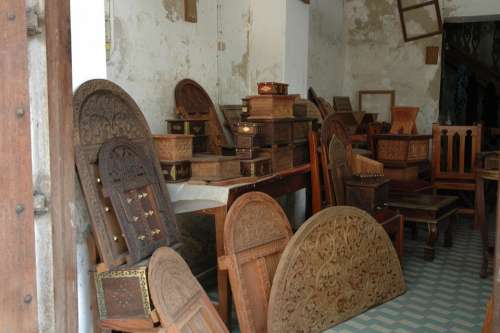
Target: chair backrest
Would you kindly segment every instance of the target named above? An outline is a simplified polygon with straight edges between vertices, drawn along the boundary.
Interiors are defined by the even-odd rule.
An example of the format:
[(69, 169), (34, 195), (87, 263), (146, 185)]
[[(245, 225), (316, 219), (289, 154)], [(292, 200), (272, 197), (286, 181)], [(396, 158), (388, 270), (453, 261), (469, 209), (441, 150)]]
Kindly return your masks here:
[(231, 207), (226, 218), (224, 232), (225, 257), (219, 258), (219, 267), (228, 271), (241, 333), (265, 333), (267, 324), (267, 313), (269, 297), (275, 272), (283, 251), (292, 236), (292, 231), (288, 220), (283, 210), (276, 201), (266, 194), (258, 192), (250, 192), (238, 198)]
[(336, 205), (345, 205), (345, 178), (350, 176), (350, 170), (348, 162), (348, 157), (346, 147), (338, 138), (334, 135), (331, 140), (329, 146), (329, 155), (328, 153), (329, 166), (333, 188), (332, 188), (334, 195)]
[(418, 107), (393, 107), (391, 110), (391, 117), (392, 115), (390, 134), (417, 134), (416, 119), (419, 109)]
[(311, 86), (308, 91), (308, 98), (311, 102), (315, 104), (320, 112), (322, 119), (326, 119), (326, 118), (329, 114), (333, 113), (333, 109), (332, 107), (325, 99), (318, 96), (315, 91)]
[(162, 247), (155, 251), (150, 261), (148, 268), (148, 280), (152, 299), (163, 329), (170, 333), (228, 333), (228, 330), (204, 290), (193, 275), (185, 261), (172, 248)]
[(279, 263), (273, 283), (269, 304), (268, 325), (267, 333), (304, 332), (322, 332), (334, 325), (360, 314), (372, 307), (386, 302), (404, 293), (406, 288), (398, 256), (386, 232), (369, 214), (356, 207), (329, 207), (311, 217), (296, 233), (287, 246)]
[(335, 111), (338, 112), (353, 112), (351, 102), (349, 97), (345, 96), (334, 96), (333, 99), (333, 106)]
[(436, 181), (437, 179), (460, 180), (468, 180), (475, 179), (476, 173), (476, 156), (481, 150), (482, 130), (481, 125), (469, 126), (445, 126), (437, 124), (433, 124), (433, 177)]

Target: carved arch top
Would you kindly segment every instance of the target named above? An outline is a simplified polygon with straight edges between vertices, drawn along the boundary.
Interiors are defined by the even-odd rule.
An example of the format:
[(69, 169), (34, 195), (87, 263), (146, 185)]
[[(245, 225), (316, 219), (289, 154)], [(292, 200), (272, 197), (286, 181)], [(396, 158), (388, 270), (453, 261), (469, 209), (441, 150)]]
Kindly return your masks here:
[(74, 114), (75, 144), (78, 146), (100, 145), (110, 139), (123, 136), (130, 139), (145, 138), (151, 138), (151, 133), (148, 125), (140, 109), (133, 99), (120, 87), (114, 83), (107, 80), (97, 79), (85, 82), (76, 91), (74, 97)]
[(404, 293), (405, 283), (398, 258), (389, 238), (382, 227), (368, 213), (353, 207), (337, 206), (323, 210), (309, 219), (299, 230), (288, 244), (280, 260), (273, 282), (269, 304), (268, 319), (268, 333), (297, 332), (321, 332), (361, 313), (372, 307), (388, 301)]

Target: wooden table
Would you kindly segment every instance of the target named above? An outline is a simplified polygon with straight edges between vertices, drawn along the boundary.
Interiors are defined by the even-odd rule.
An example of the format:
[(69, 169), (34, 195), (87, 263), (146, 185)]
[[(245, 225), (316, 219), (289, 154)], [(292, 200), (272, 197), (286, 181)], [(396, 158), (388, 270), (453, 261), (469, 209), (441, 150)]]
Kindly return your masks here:
[[(216, 237), (216, 252), (218, 258), (224, 256), (224, 225), (227, 212), (236, 199), (240, 196), (248, 192), (257, 191), (265, 193), (275, 198), (288, 194), (296, 192), (302, 189), (307, 189), (306, 195), (310, 197), (310, 173), (311, 169), (309, 164), (303, 166), (280, 172), (272, 175), (247, 182), (243, 180), (239, 183), (228, 185), (219, 186), (215, 185), (192, 185), (188, 183), (172, 184), (167, 185), (176, 213), (191, 213), (199, 215), (209, 215), (214, 216)], [(218, 311), (225, 323), (229, 325), (229, 308), (230, 300), (229, 283), (227, 271), (217, 269), (217, 274), (219, 302), (217, 306)], [(306, 199), (306, 216), (310, 215), (310, 205), (311, 199)], [(193, 197), (187, 201), (186, 197)]]
[(404, 216), (407, 222), (422, 223), (427, 225), (428, 233), (426, 245), (424, 249), (424, 259), (430, 261), (434, 259), (435, 255), (435, 243), (438, 237), (439, 226), (443, 228), (445, 232), (445, 238), (444, 243), (445, 247), (452, 247), (452, 221), (455, 217), (457, 212), (457, 202), (458, 198), (453, 196), (440, 196), (419, 194), (417, 195), (400, 195), (391, 197), (386, 205), (391, 208), (398, 210)]

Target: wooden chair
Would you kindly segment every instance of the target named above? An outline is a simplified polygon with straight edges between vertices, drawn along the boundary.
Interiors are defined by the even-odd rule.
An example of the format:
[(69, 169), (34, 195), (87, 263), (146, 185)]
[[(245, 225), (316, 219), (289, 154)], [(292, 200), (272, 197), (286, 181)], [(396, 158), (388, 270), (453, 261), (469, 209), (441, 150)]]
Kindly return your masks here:
[[(474, 194), (476, 190), (476, 155), (481, 151), (482, 129), (481, 125), (469, 126), (446, 126), (437, 124), (433, 124), (433, 146), (432, 177), (433, 186), (434, 190), (453, 190), (471, 192)], [(463, 214), (475, 216), (473, 208), (463, 208), (458, 211)]]
[(251, 192), (239, 197), (231, 207), (227, 215), (224, 230), (225, 256), (218, 259), (220, 268), (228, 271), (241, 333), (263, 333), (267, 331), (267, 315), (269, 298), (274, 277), (281, 255), (292, 236), (292, 230), (285, 213), (276, 201), (266, 194), (258, 192)]

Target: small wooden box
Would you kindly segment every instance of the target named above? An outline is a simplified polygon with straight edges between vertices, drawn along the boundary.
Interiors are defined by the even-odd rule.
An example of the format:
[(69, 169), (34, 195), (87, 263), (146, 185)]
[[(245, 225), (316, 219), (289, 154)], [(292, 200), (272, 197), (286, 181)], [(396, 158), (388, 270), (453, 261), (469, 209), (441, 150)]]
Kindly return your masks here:
[(193, 179), (210, 181), (237, 178), (241, 176), (240, 169), (240, 159), (237, 157), (229, 156), (207, 155), (195, 155), (191, 160), (191, 165), (192, 177)]
[(205, 131), (207, 121), (203, 120), (167, 120), (168, 133), (173, 134), (178, 134), (201, 135), (206, 135), (206, 129)]
[(272, 173), (272, 162), (270, 158), (261, 157), (263, 158), (259, 158), (251, 160), (241, 160), (241, 174), (246, 177), (259, 177), (268, 175)]
[(376, 143), (377, 160), (381, 162), (385, 165), (392, 163), (413, 163), (428, 160), (429, 156), (429, 140), (433, 137), (429, 135), (410, 135), (388, 134), (378, 134), (374, 136)]
[(236, 155), (239, 159), (244, 160), (251, 160), (255, 159), (259, 156), (260, 150), (261, 149), (243, 149), (237, 148), (236, 151)]
[(259, 96), (253, 96), (249, 97), (249, 119), (260, 119), (265, 118), (269, 119), (282, 118), (293, 118), (293, 107), (294, 103), (297, 98), (296, 95), (285, 96), (275, 95), (261, 95)]
[(187, 181), (191, 176), (191, 161), (160, 161), (162, 172), (167, 183), (174, 183), (178, 182)]
[(304, 142), (294, 143), (293, 148), (293, 166), (295, 167), (307, 164), (310, 162), (309, 146), (308, 141), (302, 141)]
[(97, 292), (97, 298), (100, 317), (101, 320), (112, 319), (149, 319), (152, 309), (148, 287), (147, 276), (147, 264), (131, 268), (126, 268), (95, 274), (95, 280)]
[(194, 136), (193, 139), (193, 154), (197, 154), (206, 153), (208, 152), (208, 140), (209, 142), (208, 136), (204, 135), (199, 135), (201, 136)]
[(315, 119), (307, 118), (302, 118), (300, 119), (295, 119), (292, 124), (292, 138), (293, 142), (296, 142), (309, 139), (308, 138), (308, 133), (312, 130), (314, 129), (316, 121)]
[(289, 169), (293, 168), (294, 152), (293, 145), (273, 145), (272, 147), (266, 148), (262, 148), (261, 151), (260, 156), (263, 157), (271, 158), (272, 162), (272, 166), (273, 172), (278, 172)]
[(345, 180), (346, 192), (346, 205), (353, 206), (362, 209), (370, 213), (374, 212), (375, 208), (382, 206), (387, 202), (389, 193), (389, 186), (390, 180), (382, 177), (376, 178), (365, 178), (353, 177)]
[(262, 123), (252, 122), (239, 122), (236, 127), (236, 129), (235, 134), (252, 135), (263, 135), (264, 133), (264, 126)]
[(251, 149), (259, 147), (262, 145), (262, 135), (258, 134), (242, 134), (236, 133), (235, 136), (235, 144), (238, 149)]
[(158, 135), (154, 136), (154, 140), (159, 159), (161, 160), (176, 161), (188, 160), (192, 158), (193, 148), (193, 135), (175, 134), (171, 134), (169, 135)]
[(262, 83), (258, 83), (258, 91), (259, 95), (288, 95), (288, 87), (289, 85), (284, 83), (268, 82), (260, 82)]

